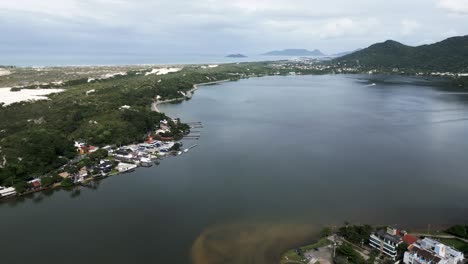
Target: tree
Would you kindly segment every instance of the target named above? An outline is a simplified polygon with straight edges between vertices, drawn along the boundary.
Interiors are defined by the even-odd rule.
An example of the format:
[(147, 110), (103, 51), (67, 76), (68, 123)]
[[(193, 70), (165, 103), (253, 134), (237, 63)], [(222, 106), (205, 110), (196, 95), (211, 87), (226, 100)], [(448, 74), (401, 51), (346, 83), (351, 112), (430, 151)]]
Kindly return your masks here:
[(407, 243), (403, 242), (404, 243), (399, 244), (397, 248), (397, 258), (398, 260), (403, 259), (404, 253), (408, 248), (409, 245)]
[(51, 186), (54, 182), (54, 179), (51, 177), (44, 177), (42, 178), (41, 179), (41, 184), (43, 187), (47, 187)]
[(359, 264), (364, 264), (365, 262), (364, 258), (355, 250), (354, 249), (351, 245), (347, 243), (343, 243), (343, 244), (339, 246), (336, 250), (337, 254), (344, 257), (348, 260), (348, 263)]
[(15, 187), (16, 192), (20, 194), (25, 192), (28, 188), (29, 187), (27, 183), (23, 181), (21, 181), (13, 185), (14, 189)]
[(61, 186), (64, 187), (72, 187), (73, 185), (73, 181), (69, 178), (64, 178), (61, 183)]
[(99, 149), (94, 152), (90, 154), (89, 155), (90, 160), (94, 162), (97, 162), (108, 157), (108, 151), (104, 149)]
[(71, 174), (75, 174), (79, 172), (79, 170), (77, 166), (71, 165), (69, 167), (68, 165), (65, 169), (65, 171)]
[(176, 143), (169, 149), (172, 151), (179, 151), (181, 146), (181, 144), (180, 143)]
[(321, 231), (321, 237), (327, 237), (331, 235), (332, 233), (332, 229), (329, 227), (323, 227)]

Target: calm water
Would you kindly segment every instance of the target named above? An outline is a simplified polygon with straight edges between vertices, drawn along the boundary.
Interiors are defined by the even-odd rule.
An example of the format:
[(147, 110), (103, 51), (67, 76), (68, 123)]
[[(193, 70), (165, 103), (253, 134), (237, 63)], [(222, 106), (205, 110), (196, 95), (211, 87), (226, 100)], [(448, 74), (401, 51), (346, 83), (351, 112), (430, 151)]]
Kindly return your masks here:
[(163, 111), (187, 121), (202, 121), (204, 126), (198, 147), (179, 157), (163, 160), (160, 166), (114, 177), (101, 182), (97, 189), (81, 189), (80, 193), (61, 191), (41, 194), (21, 202), (0, 205), (0, 251), (3, 261), (13, 263), (274, 263), (282, 250), (311, 239), (322, 224), (340, 224), (344, 222), (398, 225), (403, 228), (424, 228), (430, 223), (432, 227), (464, 222), (468, 219), (468, 95), (435, 87), (422, 86), (412, 78), (384, 77), (374, 85), (358, 76), (298, 76), (294, 77), (270, 77), (245, 80), (200, 88), (193, 99), (181, 104), (160, 106)]

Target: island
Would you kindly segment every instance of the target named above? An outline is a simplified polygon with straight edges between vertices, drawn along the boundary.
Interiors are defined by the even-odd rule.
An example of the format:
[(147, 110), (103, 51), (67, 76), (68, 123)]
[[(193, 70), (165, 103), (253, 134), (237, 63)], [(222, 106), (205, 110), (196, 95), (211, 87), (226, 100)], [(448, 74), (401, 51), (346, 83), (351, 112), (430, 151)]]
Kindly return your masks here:
[(225, 57), (229, 58), (245, 58), (248, 56), (241, 54), (230, 54)]

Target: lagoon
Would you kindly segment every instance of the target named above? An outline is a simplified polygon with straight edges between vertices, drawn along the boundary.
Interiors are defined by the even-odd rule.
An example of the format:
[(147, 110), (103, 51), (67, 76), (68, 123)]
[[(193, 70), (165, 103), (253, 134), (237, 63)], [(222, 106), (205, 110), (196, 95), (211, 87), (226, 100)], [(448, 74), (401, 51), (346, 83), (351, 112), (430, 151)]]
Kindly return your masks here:
[(19, 201), (0, 204), (1, 248), (3, 261), (13, 263), (218, 263), (275, 263), (283, 250), (311, 240), (322, 225), (339, 225), (344, 222), (394, 225), (406, 229), (421, 229), (441, 227), (457, 223), (465, 223), (468, 218), (468, 139), (468, 95), (464, 90), (450, 89), (416, 78), (392, 76), (344, 75), (265, 77), (200, 87), (190, 101), (157, 106), (161, 111), (188, 122), (203, 121), (200, 141), (185, 141), (186, 146), (197, 143), (197, 147), (179, 157), (162, 160), (160, 165), (113, 177), (100, 182), (95, 188), (44, 193)]

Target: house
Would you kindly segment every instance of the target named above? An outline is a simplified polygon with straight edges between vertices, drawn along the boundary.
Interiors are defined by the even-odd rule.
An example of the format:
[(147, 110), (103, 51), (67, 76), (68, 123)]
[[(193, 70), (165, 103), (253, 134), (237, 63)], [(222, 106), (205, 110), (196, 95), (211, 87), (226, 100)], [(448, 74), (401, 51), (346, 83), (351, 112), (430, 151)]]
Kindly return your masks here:
[(41, 187), (41, 180), (39, 179), (34, 179), (28, 182), (28, 183), (32, 185), (32, 188), (36, 189)]
[(86, 167), (82, 167), (79, 171), (78, 176), (78, 182), (80, 182), (86, 179), (89, 175), (88, 176), (88, 171)]
[(406, 264), (455, 264), (462, 263), (464, 259), (463, 253), (456, 250), (450, 247), (435, 240), (429, 238), (425, 238), (418, 241), (409, 247), (407, 252), (405, 252), (403, 262)]
[(131, 108), (132, 107), (128, 105), (124, 105), (119, 108), (121, 110), (127, 110)]
[(402, 237), (403, 242), (407, 244), (409, 246), (413, 244), (419, 240), (417, 237), (407, 234), (404, 234), (403, 239)]
[(78, 150), (80, 154), (80, 155), (89, 154), (94, 152), (98, 150), (99, 148), (95, 146), (89, 146), (83, 145), (85, 146), (81, 146)]
[(108, 160), (101, 160), (99, 165), (99, 169), (100, 169), (102, 173), (110, 173), (112, 170), (113, 166), (112, 162), (111, 162)]
[(124, 163), (119, 163), (117, 167), (117, 170), (122, 173), (123, 172), (129, 172), (135, 170), (137, 167), (137, 165)]
[(393, 228), (388, 227), (387, 230), (381, 229), (370, 235), (369, 241), (369, 245), (374, 248), (378, 250), (383, 254), (388, 255), (391, 259), (395, 260), (397, 253), (397, 248), (403, 241), (401, 236), (399, 236), (399, 231)]
[(15, 188), (11, 187), (4, 187), (0, 186), (0, 198), (2, 198), (16, 195), (16, 191)]
[(89, 146), (88, 149), (88, 154), (91, 153), (95, 152), (95, 151), (99, 150), (99, 147), (93, 146)]

